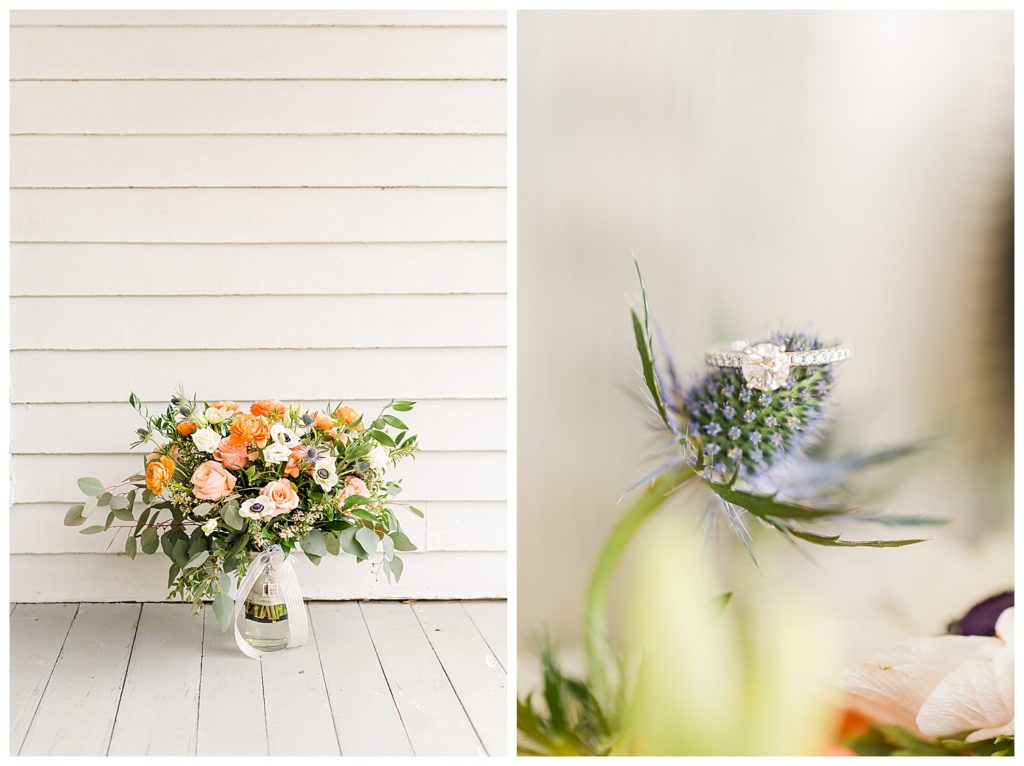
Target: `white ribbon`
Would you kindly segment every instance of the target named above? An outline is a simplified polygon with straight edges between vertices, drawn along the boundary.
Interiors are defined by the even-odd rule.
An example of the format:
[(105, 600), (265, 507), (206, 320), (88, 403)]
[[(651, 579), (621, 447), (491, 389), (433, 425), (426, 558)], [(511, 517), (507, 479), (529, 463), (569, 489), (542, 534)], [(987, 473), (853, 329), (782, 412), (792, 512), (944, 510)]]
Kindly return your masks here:
[(246, 599), (262, 574), (269, 568), (277, 573), (286, 607), (289, 629), (288, 648), (304, 645), (308, 638), (308, 620), (296, 574), (293, 567), (280, 546), (276, 545), (259, 554), (250, 564), (246, 575), (241, 581), (232, 595), (234, 601), (233, 624), (236, 643), (242, 652), (253, 659), (259, 659), (266, 653), (255, 648), (246, 641), (239, 628), (239, 617), (244, 609)]

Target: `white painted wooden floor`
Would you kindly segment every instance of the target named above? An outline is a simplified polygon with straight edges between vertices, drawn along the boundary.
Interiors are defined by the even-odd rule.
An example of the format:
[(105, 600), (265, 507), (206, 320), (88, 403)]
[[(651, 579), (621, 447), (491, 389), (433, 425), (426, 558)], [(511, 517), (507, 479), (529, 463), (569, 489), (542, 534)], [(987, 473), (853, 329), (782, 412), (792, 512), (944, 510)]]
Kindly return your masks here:
[(447, 602), (309, 602), (311, 634), (308, 644), (254, 661), (238, 652), (230, 633), (221, 633), (210, 609), (195, 617), (185, 604), (16, 604), (11, 610), (11, 753), (23, 755), (504, 755), (506, 740), (506, 604), (502, 602)]

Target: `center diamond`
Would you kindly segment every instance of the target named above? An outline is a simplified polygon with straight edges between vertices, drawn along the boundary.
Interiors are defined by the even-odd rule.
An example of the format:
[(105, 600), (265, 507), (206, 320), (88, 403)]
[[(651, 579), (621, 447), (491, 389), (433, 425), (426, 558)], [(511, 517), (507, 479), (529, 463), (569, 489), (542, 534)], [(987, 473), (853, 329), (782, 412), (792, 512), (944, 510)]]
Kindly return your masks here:
[(783, 387), (787, 382), (791, 368), (790, 359), (782, 347), (769, 343), (761, 343), (744, 349), (741, 370), (748, 385), (752, 388), (764, 391), (771, 391)]

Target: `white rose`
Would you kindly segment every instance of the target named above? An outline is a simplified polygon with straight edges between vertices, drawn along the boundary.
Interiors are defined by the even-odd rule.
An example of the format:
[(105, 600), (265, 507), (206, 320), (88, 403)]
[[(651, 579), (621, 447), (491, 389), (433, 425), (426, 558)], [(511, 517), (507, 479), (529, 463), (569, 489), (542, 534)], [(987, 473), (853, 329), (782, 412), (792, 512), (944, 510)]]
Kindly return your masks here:
[(268, 518), (275, 511), (273, 506), (263, 495), (247, 500), (240, 505), (239, 515), (245, 518), (259, 519)]
[(287, 462), (290, 455), (290, 448), (284, 444), (275, 442), (271, 442), (263, 450), (263, 457), (265, 462), (273, 464)]
[(298, 437), (294, 431), (286, 427), (280, 423), (275, 423), (270, 430), (271, 439), (278, 444), (285, 445), (290, 448), (298, 445)]
[(378, 445), (372, 448), (366, 456), (366, 460), (372, 469), (381, 469), (387, 464), (390, 458), (390, 454), (387, 449), (382, 446)]
[(336, 471), (335, 461), (331, 458), (324, 458), (317, 461), (314, 465), (313, 477), (315, 482), (325, 491), (330, 491), (339, 481)]
[(225, 422), (231, 414), (226, 410), (210, 406), (206, 409), (204, 416), (208, 423), (216, 425)]
[(217, 432), (208, 427), (199, 429), (192, 435), (192, 439), (195, 445), (200, 451), (208, 453), (213, 453), (222, 438)]
[(218, 525), (218, 522), (216, 518), (210, 518), (206, 523), (202, 525), (202, 529), (205, 535), (210, 536), (216, 529)]

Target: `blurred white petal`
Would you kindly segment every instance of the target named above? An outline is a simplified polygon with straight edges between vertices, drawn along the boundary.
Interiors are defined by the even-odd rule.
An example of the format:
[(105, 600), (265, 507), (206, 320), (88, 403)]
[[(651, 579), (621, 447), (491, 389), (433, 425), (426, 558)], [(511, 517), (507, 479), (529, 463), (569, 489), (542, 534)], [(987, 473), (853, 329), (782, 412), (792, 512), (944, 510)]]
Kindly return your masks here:
[(1013, 609), (1007, 609), (996, 624), (1001, 637), (993, 640), (993, 644), (978, 651), (943, 678), (924, 702), (917, 715), (917, 726), (922, 733), (932, 737), (946, 737), (968, 732), (974, 732), (968, 741), (977, 741), (1001, 734), (1012, 734), (1014, 715), (1014, 654), (1013, 645), (1002, 640), (1004, 636), (1013, 637)]
[(906, 640), (892, 644), (870, 660), (847, 669), (840, 676), (838, 685), (852, 696), (851, 703), (855, 709), (879, 723), (900, 725), (912, 731), (917, 731), (917, 712), (941, 680), (980, 649), (991, 644), (1002, 644), (998, 639), (986, 637), (941, 636)]

